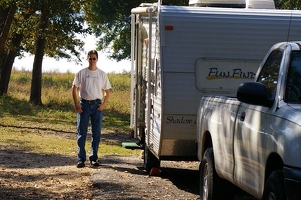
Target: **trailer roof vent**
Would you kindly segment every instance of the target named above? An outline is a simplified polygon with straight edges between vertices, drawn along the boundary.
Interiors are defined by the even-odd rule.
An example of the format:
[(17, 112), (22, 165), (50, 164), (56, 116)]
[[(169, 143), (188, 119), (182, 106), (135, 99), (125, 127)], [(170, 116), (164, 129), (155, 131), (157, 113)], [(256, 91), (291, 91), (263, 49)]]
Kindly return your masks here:
[(189, 6), (209, 7), (217, 7), (236, 8), (241, 8), (260, 9), (275, 9), (274, 0), (189, 0)]
[(274, 0), (246, 0), (246, 8), (255, 9), (275, 9), (275, 5)]
[(245, 0), (189, 0), (189, 5), (191, 6), (208, 7), (222, 7), (239, 8), (244, 8), (246, 7), (246, 3)]

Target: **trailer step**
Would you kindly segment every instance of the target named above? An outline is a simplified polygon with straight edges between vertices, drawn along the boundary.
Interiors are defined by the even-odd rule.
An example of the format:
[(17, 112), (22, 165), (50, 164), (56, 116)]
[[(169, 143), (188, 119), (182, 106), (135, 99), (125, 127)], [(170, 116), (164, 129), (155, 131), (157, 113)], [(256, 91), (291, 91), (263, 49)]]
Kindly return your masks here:
[(127, 149), (133, 149), (131, 150), (136, 149), (143, 149), (143, 147), (142, 146), (137, 144), (138, 143), (132, 142), (123, 142), (122, 144), (122, 148), (123, 147)]

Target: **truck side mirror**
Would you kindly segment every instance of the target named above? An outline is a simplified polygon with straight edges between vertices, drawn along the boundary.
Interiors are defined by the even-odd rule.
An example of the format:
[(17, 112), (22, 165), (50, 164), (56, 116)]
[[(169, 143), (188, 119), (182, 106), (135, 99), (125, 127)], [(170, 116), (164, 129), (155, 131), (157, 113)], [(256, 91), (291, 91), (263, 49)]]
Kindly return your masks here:
[(267, 90), (265, 86), (261, 83), (257, 82), (247, 82), (240, 84), (240, 85), (237, 90), (237, 99), (242, 102), (254, 105), (258, 105), (267, 106), (269, 107), (272, 106), (272, 102), (268, 99)]

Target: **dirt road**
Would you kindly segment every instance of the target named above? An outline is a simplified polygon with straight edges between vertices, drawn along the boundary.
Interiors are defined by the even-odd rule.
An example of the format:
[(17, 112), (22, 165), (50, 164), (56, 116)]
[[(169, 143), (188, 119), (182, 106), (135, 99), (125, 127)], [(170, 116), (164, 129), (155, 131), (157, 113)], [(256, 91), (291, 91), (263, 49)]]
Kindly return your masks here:
[(159, 176), (149, 176), (143, 169), (143, 161), (137, 157), (120, 157), (111, 156), (102, 158), (102, 167), (98, 170), (100, 171), (91, 177), (94, 188), (95, 186), (95, 191), (93, 191), (93, 199), (161, 199), (199, 199), (198, 190), (198, 162), (176, 162), (166, 161), (161, 163), (160, 174)]
[[(100, 172), (93, 174), (91, 178), (94, 189), (93, 194), (93, 199), (128, 199), (135, 200), (148, 199), (155, 200), (159, 199), (170, 200), (193, 200), (200, 199), (199, 194), (199, 177), (198, 172), (199, 162), (185, 162), (161, 161), (160, 176), (149, 176), (143, 169), (143, 160), (136, 157), (129, 157), (109, 156), (102, 158), (102, 165), (98, 170)], [(244, 194), (237, 194), (235, 200), (253, 200), (255, 199)]]

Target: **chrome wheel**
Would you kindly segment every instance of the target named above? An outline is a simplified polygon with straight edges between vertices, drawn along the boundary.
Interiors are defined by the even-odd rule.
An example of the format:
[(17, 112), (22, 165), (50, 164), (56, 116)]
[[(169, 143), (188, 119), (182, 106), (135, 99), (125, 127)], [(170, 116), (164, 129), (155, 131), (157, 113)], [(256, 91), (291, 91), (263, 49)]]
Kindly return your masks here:
[(204, 170), (203, 183), (203, 196), (202, 194), (203, 200), (208, 200), (208, 164), (207, 162), (204, 166)]
[(268, 196), (267, 200), (276, 200), (275, 194), (274, 193), (270, 193)]

